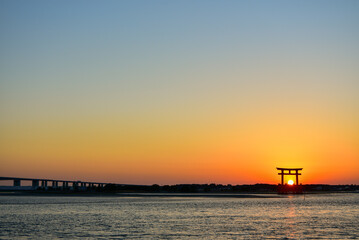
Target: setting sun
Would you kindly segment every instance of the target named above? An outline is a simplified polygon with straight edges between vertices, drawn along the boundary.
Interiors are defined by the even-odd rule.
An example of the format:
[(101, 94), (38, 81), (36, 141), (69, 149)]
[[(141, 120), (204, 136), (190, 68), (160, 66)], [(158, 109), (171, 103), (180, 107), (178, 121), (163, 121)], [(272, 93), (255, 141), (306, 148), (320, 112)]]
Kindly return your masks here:
[(288, 183), (288, 185), (293, 185), (294, 183), (294, 181), (293, 180), (289, 180)]

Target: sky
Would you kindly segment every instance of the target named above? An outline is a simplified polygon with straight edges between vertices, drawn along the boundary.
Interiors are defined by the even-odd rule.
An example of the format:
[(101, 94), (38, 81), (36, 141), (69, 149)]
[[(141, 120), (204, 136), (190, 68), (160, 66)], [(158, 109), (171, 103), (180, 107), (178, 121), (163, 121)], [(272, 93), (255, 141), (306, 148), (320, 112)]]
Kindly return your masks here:
[(312, 1), (155, 1), (136, 0), (126, 1), (35, 1), (3, 0), (0, 5), (0, 176), (45, 178), (139, 184), (215, 183), (230, 184), (279, 183), (276, 167), (303, 167), (301, 183), (359, 184), (359, 1), (340, 0)]

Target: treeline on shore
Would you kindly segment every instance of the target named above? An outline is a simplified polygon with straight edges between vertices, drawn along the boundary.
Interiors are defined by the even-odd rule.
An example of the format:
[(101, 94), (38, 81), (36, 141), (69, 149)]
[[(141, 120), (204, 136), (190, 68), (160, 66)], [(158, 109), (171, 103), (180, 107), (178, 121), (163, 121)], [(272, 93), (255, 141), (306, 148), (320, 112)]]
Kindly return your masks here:
[[(278, 185), (272, 184), (237, 185), (208, 184), (187, 184), (165, 185), (161, 186), (156, 184), (152, 185), (122, 185), (108, 184), (100, 191), (109, 192), (137, 192), (160, 193), (273, 193), (278, 191)], [(335, 185), (313, 184), (306, 185), (302, 185), (303, 192), (338, 192), (343, 191), (352, 192), (359, 191), (359, 185)]]

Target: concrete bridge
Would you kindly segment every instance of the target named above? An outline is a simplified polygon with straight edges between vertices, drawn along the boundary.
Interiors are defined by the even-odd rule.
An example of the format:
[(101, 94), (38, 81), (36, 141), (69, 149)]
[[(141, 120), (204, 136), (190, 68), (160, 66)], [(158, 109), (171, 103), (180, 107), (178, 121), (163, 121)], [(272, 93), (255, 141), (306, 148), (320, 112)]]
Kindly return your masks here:
[[(114, 183), (95, 182), (81, 181), (58, 180), (56, 179), (52, 179), (30, 178), (8, 177), (0, 177), (0, 182), (1, 180), (6, 181), (13, 181), (13, 187), (10, 189), (21, 189), (21, 183), (25, 181), (30, 181), (31, 183), (31, 187), (26, 187), (26, 189), (37, 189), (41, 187), (42, 188), (46, 189), (50, 188), (55, 189), (74, 189), (85, 190), (89, 188), (93, 188), (98, 187), (103, 188), (105, 185)], [(120, 184), (114, 184), (115, 185), (122, 185)]]

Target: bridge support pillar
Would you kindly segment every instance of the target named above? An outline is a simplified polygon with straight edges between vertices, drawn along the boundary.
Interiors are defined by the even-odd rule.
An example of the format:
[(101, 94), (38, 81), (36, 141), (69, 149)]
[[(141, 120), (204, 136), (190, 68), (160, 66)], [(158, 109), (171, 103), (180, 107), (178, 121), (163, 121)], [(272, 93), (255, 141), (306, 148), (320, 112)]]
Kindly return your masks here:
[(58, 181), (52, 181), (52, 187), (54, 188), (58, 188)]
[(14, 180), (14, 186), (21, 186), (21, 181), (19, 180)]
[(46, 180), (42, 180), (41, 182), (41, 186), (46, 188), (47, 186), (47, 181)]
[(35, 188), (39, 187), (39, 180), (32, 180), (32, 187)]

